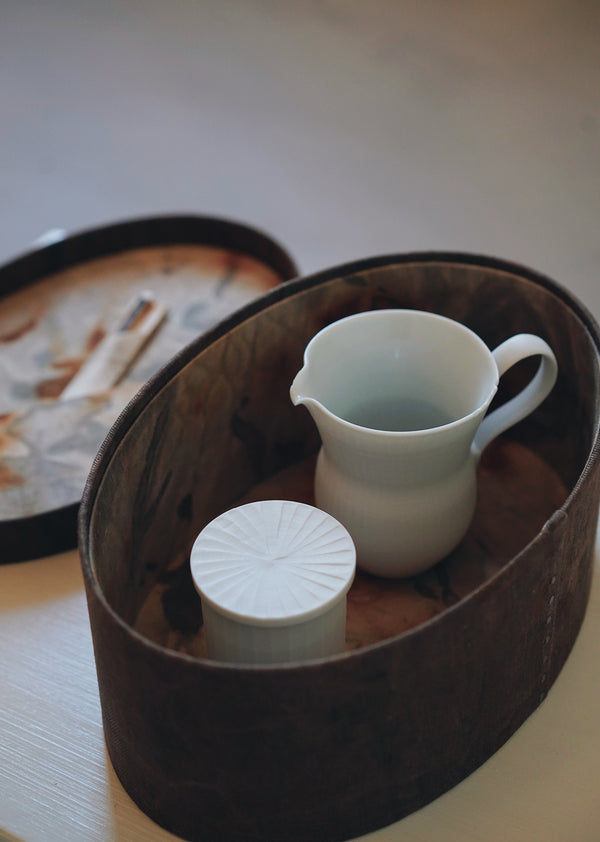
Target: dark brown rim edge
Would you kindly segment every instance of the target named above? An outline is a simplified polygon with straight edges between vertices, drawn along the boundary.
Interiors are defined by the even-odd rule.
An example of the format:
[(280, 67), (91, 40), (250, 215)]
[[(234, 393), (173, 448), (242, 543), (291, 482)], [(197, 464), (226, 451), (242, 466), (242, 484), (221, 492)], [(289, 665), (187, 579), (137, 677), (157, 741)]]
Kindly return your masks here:
[(217, 217), (182, 213), (133, 218), (68, 233), (64, 239), (40, 248), (34, 248), (0, 266), (0, 295), (5, 295), (39, 279), (82, 262), (137, 248), (179, 244), (226, 246), (235, 245), (240, 251), (266, 263), (286, 281), (298, 275), (298, 268), (289, 253), (270, 236), (261, 230), (238, 221)]
[[(600, 327), (586, 306), (564, 287), (546, 276), (520, 264), (497, 258), (467, 253), (443, 251), (425, 251), (370, 257), (338, 265), (291, 281), (268, 292), (237, 311), (184, 348), (147, 382), (120, 414), (98, 451), (85, 486), (79, 511), (78, 524), (79, 549), (84, 576), (98, 598), (119, 625), (144, 645), (157, 650), (165, 656), (200, 663), (204, 668), (268, 673), (293, 669), (313, 670), (336, 660), (360, 657), (365, 651), (379, 649), (392, 645), (401, 637), (409, 638), (456, 611), (492, 585), (503, 572), (514, 565), (529, 546), (539, 538), (541, 531), (498, 573), (457, 603), (401, 635), (325, 659), (272, 666), (240, 666), (203, 659), (163, 647), (142, 635), (120, 617), (107, 602), (94, 574), (89, 547), (91, 514), (103, 476), (121, 440), (137, 420), (142, 411), (179, 371), (204, 349), (231, 330), (264, 309), (297, 293), (342, 276), (348, 277), (377, 267), (415, 263), (448, 263), (495, 269), (523, 278), (546, 289), (567, 304), (588, 330), (600, 355)], [(600, 449), (600, 397), (596, 389), (595, 407), (596, 429), (591, 450), (576, 483), (562, 507), (551, 516), (550, 521), (565, 512), (597, 460)], [(600, 382), (600, 370), (595, 376)]]
[[(263, 231), (238, 221), (218, 217), (188, 214), (165, 215), (134, 218), (86, 229), (69, 234), (62, 240), (40, 248), (35, 248), (0, 266), (0, 297), (7, 295), (42, 278), (81, 263), (136, 248), (181, 244), (234, 247), (242, 253), (261, 261), (275, 271), (284, 282), (298, 276), (297, 266), (286, 249)], [(77, 522), (80, 503), (76, 502), (34, 515), (0, 522), (0, 542), (3, 547), (0, 564), (16, 563), (73, 549), (77, 546)], [(27, 538), (20, 543), (19, 532), (26, 532)]]

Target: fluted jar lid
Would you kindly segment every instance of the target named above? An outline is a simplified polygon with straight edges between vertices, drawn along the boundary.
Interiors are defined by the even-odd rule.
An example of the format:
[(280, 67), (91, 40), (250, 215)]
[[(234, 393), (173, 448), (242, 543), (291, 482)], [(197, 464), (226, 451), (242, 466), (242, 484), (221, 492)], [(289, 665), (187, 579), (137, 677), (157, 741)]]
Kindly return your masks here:
[(269, 500), (246, 504), (223, 513), (208, 524), (199, 534), (192, 548), (190, 563), (194, 583), (203, 600), (207, 600), (216, 611), (232, 619), (255, 625), (269, 626), (302, 622), (323, 613), (347, 593), (355, 574), (356, 554), (353, 542), (347, 530), (335, 519), (326, 513), (309, 505), (287, 500)]

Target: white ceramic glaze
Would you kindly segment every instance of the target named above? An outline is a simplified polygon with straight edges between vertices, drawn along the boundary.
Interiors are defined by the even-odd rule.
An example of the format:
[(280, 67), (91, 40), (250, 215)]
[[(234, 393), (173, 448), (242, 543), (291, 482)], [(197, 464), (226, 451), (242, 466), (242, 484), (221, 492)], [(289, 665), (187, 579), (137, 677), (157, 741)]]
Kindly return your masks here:
[(331, 516), (318, 508), (291, 501), (269, 500), (247, 504), (227, 511), (209, 523), (200, 533), (193, 546), (190, 561), (193, 580), (201, 597), (208, 654), (210, 658), (238, 663), (273, 663), (322, 657), (343, 651), (345, 643), (346, 594), (354, 578), (356, 553), (352, 540), (346, 529)]
[[(356, 314), (330, 324), (312, 338), (305, 351), (304, 365), (295, 378), (290, 392), (293, 403), (307, 406), (323, 439), (315, 474), (315, 503), (347, 527), (356, 545), (358, 566), (376, 575), (390, 577), (410, 576), (429, 568), (454, 548), (465, 535), (474, 514), (476, 498), (476, 464), (483, 449), (495, 437), (534, 410), (552, 390), (557, 374), (557, 362), (551, 349), (543, 339), (526, 333), (511, 337), (492, 352), (476, 334), (458, 322), (436, 314), (412, 310), (381, 310)], [(484, 418), (502, 374), (520, 359), (539, 354), (542, 359), (536, 375), (522, 392)]]

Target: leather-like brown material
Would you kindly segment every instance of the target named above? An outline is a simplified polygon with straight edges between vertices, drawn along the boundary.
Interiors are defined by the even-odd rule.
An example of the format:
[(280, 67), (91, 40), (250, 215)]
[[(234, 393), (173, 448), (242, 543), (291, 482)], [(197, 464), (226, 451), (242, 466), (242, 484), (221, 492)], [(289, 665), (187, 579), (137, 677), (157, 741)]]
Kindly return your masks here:
[[(280, 286), (180, 352), (137, 396), (106, 439), (86, 486), (80, 516), (80, 543), (108, 750), (120, 780), (137, 804), (160, 824), (187, 839), (232, 842), (343, 840), (394, 822), (448, 790), (490, 757), (543, 701), (570, 652), (584, 616), (589, 593), (600, 494), (598, 328), (584, 308), (564, 289), (534, 272), (512, 264), (469, 255), (431, 253), (377, 258), (339, 267)], [(359, 310), (390, 306), (426, 308), (465, 322), (492, 347), (516, 332), (534, 332), (548, 341), (559, 360), (559, 379), (546, 403), (505, 438), (541, 459), (555, 478), (561, 505), (540, 515), (528, 485), (486, 516), (506, 529), (535, 516), (530, 540), (461, 596), (407, 631), (321, 661), (267, 668), (223, 665), (162, 645), (135, 628), (140, 612), (162, 575), (185, 564), (193, 540), (205, 523), (281, 471), (311, 457), (319, 443), (308, 413), (291, 406), (288, 391), (309, 337), (330, 321)], [(530, 372), (520, 366), (503, 378), (500, 400), (518, 388)], [(444, 568), (450, 582), (460, 568), (460, 557)], [(194, 622), (180, 625), (194, 635)]]

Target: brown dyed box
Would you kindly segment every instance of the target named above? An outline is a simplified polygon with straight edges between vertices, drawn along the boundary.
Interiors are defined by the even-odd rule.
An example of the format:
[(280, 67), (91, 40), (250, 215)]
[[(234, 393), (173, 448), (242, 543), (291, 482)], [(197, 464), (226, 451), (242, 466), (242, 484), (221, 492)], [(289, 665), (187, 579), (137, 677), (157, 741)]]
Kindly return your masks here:
[[(162, 825), (188, 839), (253, 840), (342, 840), (384, 826), (419, 808), (460, 781), (496, 751), (544, 699), (574, 643), (584, 615), (589, 594), (600, 489), (598, 460), (600, 335), (593, 319), (566, 289), (532, 271), (509, 263), (470, 255), (433, 253), (389, 256), (353, 263), (281, 285), (187, 346), (144, 387), (111, 430), (100, 451), (87, 484), (80, 515), (80, 541), (108, 750), (121, 782), (140, 807)], [(413, 307), (441, 313), (469, 325), (493, 348), (513, 333), (533, 332), (547, 340), (558, 358), (560, 375), (552, 394), (534, 414), (489, 447), (480, 464), (478, 510), (471, 530), (459, 548), (427, 574), (402, 582), (388, 582), (360, 574), (349, 594), (347, 652), (321, 661), (268, 668), (229, 666), (204, 659), (200, 608), (186, 567), (190, 547), (201, 528), (223, 510), (246, 500), (283, 496), (311, 502), (311, 468), (320, 441), (308, 414), (292, 406), (287, 392), (309, 338), (328, 322), (355, 312), (384, 307)], [(530, 373), (526, 362), (504, 376), (499, 401), (518, 389)]]

